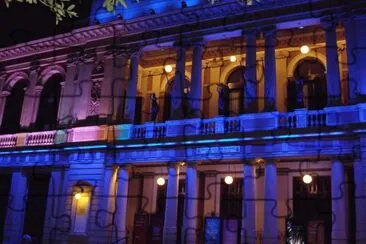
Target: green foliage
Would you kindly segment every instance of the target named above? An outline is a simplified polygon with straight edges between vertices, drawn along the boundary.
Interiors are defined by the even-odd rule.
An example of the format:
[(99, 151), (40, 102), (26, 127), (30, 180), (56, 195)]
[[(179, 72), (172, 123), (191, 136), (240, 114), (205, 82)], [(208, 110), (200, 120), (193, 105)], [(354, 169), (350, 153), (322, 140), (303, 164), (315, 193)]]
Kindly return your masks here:
[[(77, 3), (74, 3), (78, 0), (15, 0), (17, 2), (31, 4), (41, 4), (49, 8), (51, 12), (55, 13), (56, 19), (56, 24), (57, 24), (65, 18), (71, 18), (78, 17), (78, 15), (75, 8), (76, 8)], [(104, 7), (110, 12), (114, 12), (116, 6), (120, 4), (126, 8), (128, 7), (126, 0), (104, 0), (104, 2), (103, 7)], [(3, 0), (5, 3), (8, 8), (9, 6), (13, 0)], [(213, 4), (218, 0), (207, 0), (212, 4)], [(136, 0), (137, 3), (140, 0)]]

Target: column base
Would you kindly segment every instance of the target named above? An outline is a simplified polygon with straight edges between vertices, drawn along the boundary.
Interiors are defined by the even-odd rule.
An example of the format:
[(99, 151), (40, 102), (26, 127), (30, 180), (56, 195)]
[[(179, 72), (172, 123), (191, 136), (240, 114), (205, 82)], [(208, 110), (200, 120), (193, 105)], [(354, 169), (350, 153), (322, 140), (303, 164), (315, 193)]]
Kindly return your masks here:
[(341, 101), (340, 96), (336, 96), (334, 97), (328, 97), (327, 106), (325, 107), (331, 107), (342, 106), (342, 102)]
[(196, 230), (190, 229), (183, 231), (182, 234), (182, 243), (186, 243), (195, 244), (196, 242)]
[(362, 244), (366, 243), (366, 232), (364, 232), (358, 231), (360, 232), (356, 232), (356, 242), (354, 243), (358, 244)]
[(280, 243), (278, 242), (278, 238), (277, 236), (275, 237), (271, 236), (273, 237), (269, 236), (263, 236), (263, 240), (262, 243), (265, 244), (276, 244)]
[(251, 233), (244, 233), (243, 234), (244, 230), (242, 230), (241, 239), (241, 244), (256, 244), (257, 238), (256, 233), (255, 231)]
[(117, 239), (115, 239), (116, 237), (115, 238), (115, 233), (113, 233), (113, 243), (120, 244), (127, 244), (129, 239), (128, 232), (126, 231), (117, 231)]
[(334, 244), (347, 244), (348, 242), (346, 232), (342, 230), (338, 231), (333, 230), (332, 233), (331, 243)]
[(176, 227), (166, 227), (165, 229), (164, 227), (164, 232), (163, 237), (164, 235), (164, 239), (163, 243), (166, 244), (175, 244), (177, 239), (177, 231)]

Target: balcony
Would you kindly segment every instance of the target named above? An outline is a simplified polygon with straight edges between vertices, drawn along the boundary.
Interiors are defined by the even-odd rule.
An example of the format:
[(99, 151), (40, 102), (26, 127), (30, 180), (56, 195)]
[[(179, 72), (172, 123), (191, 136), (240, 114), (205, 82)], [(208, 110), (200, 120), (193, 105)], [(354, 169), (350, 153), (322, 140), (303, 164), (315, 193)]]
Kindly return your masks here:
[[(134, 140), (159, 139), (179, 137), (184, 141), (184, 137), (197, 136), (204, 136), (240, 133), (240, 138), (246, 138), (246, 133), (259, 132), (272, 132), (278, 130), (282, 130), (281, 137), (285, 137), (291, 130), (302, 129), (318, 129), (319, 134), (321, 128), (348, 127), (352, 124), (357, 124), (366, 122), (366, 104), (359, 104), (359, 105), (336, 107), (331, 107), (316, 111), (309, 111), (306, 109), (296, 110), (295, 112), (287, 113), (272, 112), (252, 114), (245, 114), (235, 117), (219, 117), (207, 119), (191, 119), (168, 121), (161, 123), (155, 123), (151, 122), (140, 125), (124, 124), (112, 126), (107, 125), (82, 127), (74, 128), (66, 130), (58, 130), (42, 132), (22, 133), (11, 135), (4, 135), (0, 136), (0, 148), (4, 149), (9, 148), (24, 147), (45, 146), (78, 143), (90, 143)], [(270, 133), (275, 137), (274, 133)]]

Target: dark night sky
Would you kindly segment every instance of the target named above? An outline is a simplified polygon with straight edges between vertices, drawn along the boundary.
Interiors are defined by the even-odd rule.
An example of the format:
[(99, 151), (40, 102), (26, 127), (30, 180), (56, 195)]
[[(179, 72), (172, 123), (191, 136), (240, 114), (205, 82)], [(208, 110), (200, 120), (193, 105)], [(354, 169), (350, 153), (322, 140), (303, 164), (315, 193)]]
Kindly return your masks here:
[(10, 46), (40, 38), (51, 36), (69, 31), (76, 27), (86, 26), (89, 22), (87, 17), (89, 13), (92, 0), (76, 1), (77, 5), (76, 9), (79, 14), (78, 18), (71, 19), (66, 19), (57, 26), (55, 23), (55, 17), (49, 9), (39, 4), (37, 5), (21, 4), (14, 1), (9, 8), (6, 7), (3, 0), (0, 0), (0, 48)]

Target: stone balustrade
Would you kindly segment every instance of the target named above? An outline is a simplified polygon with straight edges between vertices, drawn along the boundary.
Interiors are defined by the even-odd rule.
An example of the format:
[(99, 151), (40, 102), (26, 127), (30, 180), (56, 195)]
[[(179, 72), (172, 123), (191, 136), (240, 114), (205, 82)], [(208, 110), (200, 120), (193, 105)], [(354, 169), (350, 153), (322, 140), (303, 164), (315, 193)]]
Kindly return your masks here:
[(0, 148), (6, 148), (28, 146), (38, 146), (81, 142), (116, 141), (120, 141), (132, 139), (151, 139), (207, 135), (219, 134), (240, 133), (259, 131), (270, 131), (278, 129), (290, 129), (313, 128), (331, 127), (362, 123), (366, 123), (366, 104), (360, 104), (358, 105), (326, 108), (322, 110), (312, 111), (305, 109), (301, 109), (288, 113), (271, 112), (265, 113), (245, 114), (235, 117), (219, 117), (207, 119), (191, 119), (167, 121), (163, 123), (154, 123), (150, 122), (139, 125), (124, 124), (120, 125), (110, 126), (105, 125), (99, 126), (79, 127), (66, 130), (58, 130), (41, 132), (21, 133), (10, 135), (0, 135)]

